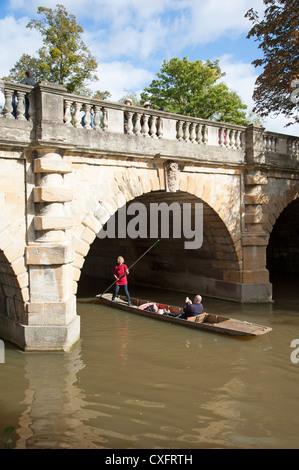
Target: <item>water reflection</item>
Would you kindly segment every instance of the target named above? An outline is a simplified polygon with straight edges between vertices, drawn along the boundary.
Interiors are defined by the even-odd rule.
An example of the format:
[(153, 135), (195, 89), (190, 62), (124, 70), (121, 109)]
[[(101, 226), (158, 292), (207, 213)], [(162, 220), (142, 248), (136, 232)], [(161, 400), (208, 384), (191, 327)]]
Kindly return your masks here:
[[(84, 409), (84, 393), (77, 383), (77, 374), (85, 365), (81, 358), (81, 346), (79, 342), (70, 354), (51, 353), (51, 355), (30, 353), (24, 355), (24, 375), (28, 382), (28, 386), (24, 392), (25, 396), (23, 402), (25, 409), (20, 415), (17, 433), (19, 437), (16, 443), (16, 448), (25, 448), (90, 447), (89, 431), (82, 424), (82, 413)], [(80, 439), (78, 439), (78, 428), (80, 432)]]
[[(272, 326), (273, 330), (270, 334), (251, 340), (241, 340), (183, 328), (114, 310), (85, 301), (77, 302), (82, 324), (81, 339), (69, 353), (22, 353), (8, 344), (5, 353), (6, 363), (0, 365), (0, 423), (2, 428), (15, 425), (14, 444), (17, 449), (58, 448), (152, 449), (159, 448), (190, 449), (199, 448), (282, 448), (299, 446), (299, 404), (297, 399), (299, 386), (299, 366), (290, 362), (290, 342), (299, 335), (299, 316), (293, 310), (294, 303), (288, 292), (288, 301), (292, 308), (288, 312), (281, 301), (270, 305), (242, 305), (205, 298), (208, 310)], [(180, 293), (162, 293), (177, 305)]]

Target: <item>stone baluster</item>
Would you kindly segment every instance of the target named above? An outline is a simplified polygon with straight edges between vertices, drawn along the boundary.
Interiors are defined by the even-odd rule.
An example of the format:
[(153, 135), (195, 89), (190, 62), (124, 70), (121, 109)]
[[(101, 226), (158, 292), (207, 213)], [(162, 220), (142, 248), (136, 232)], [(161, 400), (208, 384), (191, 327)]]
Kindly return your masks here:
[(242, 134), (240, 130), (235, 130), (235, 143), (236, 149), (240, 149), (242, 146), (242, 139), (241, 141)]
[(227, 148), (235, 149), (234, 138), (234, 134), (232, 129), (227, 128), (226, 130), (227, 132), (226, 136), (227, 134), (226, 144)]
[(207, 125), (203, 125), (203, 142), (206, 146), (208, 143), (208, 129)]
[(99, 131), (103, 130), (101, 128), (101, 108), (99, 106), (95, 105), (94, 108), (94, 129)]
[(160, 116), (157, 120), (157, 135), (159, 139), (162, 139), (163, 137), (163, 118), (161, 117)]
[(201, 144), (203, 140), (202, 126), (203, 125), (199, 123), (197, 127), (196, 139), (198, 144)]
[(193, 121), (190, 125), (190, 137), (191, 143), (196, 143), (196, 133), (195, 128), (196, 130), (196, 125)]
[(75, 101), (74, 104), (75, 111), (74, 114), (74, 127), (77, 128), (81, 128), (82, 126), (81, 120), (81, 116), (80, 111), (81, 111), (82, 103), (78, 101)]
[(136, 113), (135, 116), (135, 135), (137, 136), (141, 136), (141, 113)]
[(4, 114), (6, 119), (14, 119), (14, 117), (12, 113), (13, 109), (12, 102), (12, 98), (13, 94), (12, 90), (5, 89), (4, 91), (5, 97)]
[(230, 146), (230, 138), (229, 133), (230, 135), (230, 130), (227, 128), (225, 128), (224, 131), (224, 146), (227, 148), (231, 147)]
[(182, 141), (183, 139), (183, 123), (182, 121), (178, 121), (177, 126), (178, 124), (177, 133), (177, 139), (178, 141)]
[(235, 148), (234, 131), (231, 129), (227, 129), (227, 146), (228, 146), (233, 149), (235, 149)]
[(224, 133), (224, 129), (222, 128), (223, 127), (219, 128), (219, 145), (220, 147), (224, 147), (225, 145)]
[(18, 102), (17, 106), (16, 113), (17, 114), (16, 119), (20, 120), (24, 120), (26, 119), (24, 115), (25, 111), (24, 102), (26, 93), (19, 91), (17, 93), (17, 98)]
[(71, 121), (71, 109), (72, 101), (68, 100), (65, 100), (64, 103), (64, 121), (66, 125), (71, 126), (72, 126)]
[(157, 129), (156, 120), (158, 119), (154, 116), (151, 116), (149, 120), (149, 129), (150, 137), (153, 138), (157, 138), (157, 133), (156, 135)]
[(142, 133), (143, 137), (149, 137), (149, 127), (148, 122), (149, 116), (145, 114), (143, 114), (142, 121), (143, 119), (142, 129)]
[(91, 107), (89, 104), (85, 103), (83, 105), (84, 114), (85, 112), (83, 119), (84, 125), (84, 129), (88, 131), (93, 129), (92, 128), (90, 125), (91, 123), (91, 118), (90, 113)]
[(188, 121), (184, 123), (183, 130), (184, 132), (183, 139), (185, 142), (189, 142), (190, 133), (189, 130), (190, 123)]
[(133, 114), (135, 113), (128, 111), (125, 112), (125, 113), (127, 121), (126, 128), (126, 133), (129, 135), (133, 135)]
[(102, 114), (103, 118), (102, 125), (102, 129), (103, 131), (107, 131), (108, 129), (108, 113), (106, 108), (104, 107), (102, 107)]

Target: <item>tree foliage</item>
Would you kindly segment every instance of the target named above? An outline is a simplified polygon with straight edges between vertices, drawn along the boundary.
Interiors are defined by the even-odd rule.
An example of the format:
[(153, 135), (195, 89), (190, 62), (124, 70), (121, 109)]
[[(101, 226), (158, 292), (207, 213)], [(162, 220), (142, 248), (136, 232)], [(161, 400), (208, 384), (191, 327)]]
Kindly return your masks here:
[(94, 80), (98, 78), (93, 74), (97, 67), (97, 63), (95, 59), (91, 54), (81, 38), (84, 29), (78, 24), (74, 15), (68, 14), (64, 6), (59, 3), (53, 11), (51, 8), (39, 7), (38, 12), (42, 17), (40, 21), (36, 20), (31, 20), (26, 27), (37, 29), (43, 37), (43, 46), (38, 52), (40, 60), (39, 68), (45, 79), (65, 86), (69, 92), (73, 92), (83, 87), (86, 80)]
[(68, 92), (82, 94), (90, 94), (87, 87), (87, 83), (98, 79), (95, 73), (97, 66), (97, 62), (84, 43), (82, 39), (83, 28), (77, 24), (76, 17), (68, 13), (63, 5), (57, 4), (55, 9), (42, 7), (38, 7), (38, 14), (42, 16), (40, 20), (31, 20), (27, 25), (28, 28), (33, 28), (39, 31), (43, 38), (43, 45), (37, 52), (37, 58), (32, 57), (28, 54), (24, 54), (10, 71), (9, 79), (15, 81), (19, 81), (24, 78), (24, 74), (27, 69), (31, 69), (34, 73), (36, 81), (45, 80), (65, 86)]
[(131, 99), (133, 103), (134, 106), (142, 106), (141, 100), (138, 97), (137, 93), (131, 90), (124, 89), (125, 94), (118, 100), (119, 103), (124, 104), (126, 100), (127, 99)]
[(222, 82), (217, 83), (225, 74), (221, 72), (218, 61), (212, 62), (208, 60), (205, 64), (200, 60), (192, 62), (185, 56), (183, 59), (173, 58), (169, 60), (164, 60), (160, 71), (157, 75), (158, 79), (153, 80), (149, 86), (145, 88), (141, 96), (142, 100), (150, 100), (153, 108), (162, 109), (169, 112), (207, 119), (243, 124), (247, 123), (245, 111), (246, 105), (242, 103), (241, 99), (236, 92), (232, 91)]
[(251, 9), (244, 15), (252, 21), (253, 25), (246, 38), (256, 37), (256, 41), (260, 42), (259, 47), (263, 53), (263, 58), (257, 59), (252, 62), (255, 67), (263, 66), (263, 71), (256, 81), (256, 85), (253, 96), (255, 103), (254, 111), (258, 112), (262, 116), (266, 116), (271, 113), (278, 114), (283, 113), (290, 121), (287, 126), (299, 121), (296, 111), (296, 103), (291, 99), (292, 89), (292, 82), (299, 78), (299, 13), (297, 0), (263, 0), (266, 7), (264, 14), (264, 18), (260, 19), (258, 13)]

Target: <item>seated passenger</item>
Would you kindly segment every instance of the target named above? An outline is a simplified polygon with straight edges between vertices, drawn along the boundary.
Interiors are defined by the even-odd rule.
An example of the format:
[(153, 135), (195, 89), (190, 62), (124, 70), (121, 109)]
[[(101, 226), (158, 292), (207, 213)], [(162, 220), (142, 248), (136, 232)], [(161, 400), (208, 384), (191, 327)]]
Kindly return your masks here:
[(177, 318), (186, 319), (189, 317), (196, 316), (202, 313), (203, 313), (202, 297), (200, 295), (196, 295), (192, 304), (191, 300), (187, 297), (186, 296), (185, 303), (183, 309), (183, 313), (176, 314), (172, 313), (171, 313), (167, 315), (175, 317)]

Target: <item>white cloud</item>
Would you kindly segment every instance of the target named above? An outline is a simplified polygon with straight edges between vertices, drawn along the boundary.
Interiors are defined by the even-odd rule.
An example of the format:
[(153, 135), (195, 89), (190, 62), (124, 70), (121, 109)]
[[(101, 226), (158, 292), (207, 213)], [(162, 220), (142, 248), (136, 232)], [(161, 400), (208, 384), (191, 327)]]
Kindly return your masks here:
[(247, 63), (235, 60), (233, 56), (229, 54), (225, 54), (219, 58), (219, 64), (222, 71), (226, 74), (222, 80), (231, 89), (236, 91), (241, 98), (244, 103), (251, 109), (254, 104), (252, 97), (254, 86), (255, 81), (258, 75), (255, 68), (251, 63)]
[[(263, 0), (232, 0), (224, 2), (223, 0), (153, 0), (149, 1), (131, 0), (93, 0), (91, 8), (87, 8), (85, 3), (80, 0), (64, 0), (63, 4), (69, 13), (76, 15), (79, 24), (89, 22), (91, 40), (99, 51), (99, 57), (104, 58), (110, 54), (110, 58), (116, 59), (133, 54), (141, 59), (148, 57), (159, 49), (169, 51), (164, 57), (172, 54), (179, 55), (185, 47), (194, 47), (200, 44), (206, 44), (215, 41), (224, 35), (234, 36), (249, 30), (250, 24), (243, 16), (249, 8), (260, 9), (263, 4)], [(23, 0), (11, 0), (10, 5), (16, 12), (21, 11), (32, 17), (38, 17), (37, 10), (41, 0), (34, 0), (30, 2)], [(52, 8), (56, 7), (57, 0), (47, 0), (47, 7)]]
[(186, 31), (190, 31), (187, 37), (188, 42), (199, 43), (206, 43), (215, 41), (224, 35), (233, 36), (246, 32), (250, 29), (250, 23), (244, 16), (247, 11), (251, 8), (259, 11), (263, 9), (263, 0), (232, 0), (228, 1), (218, 0), (211, 0), (203, 2), (196, 2), (189, 0), (189, 5), (191, 16), (186, 27)]
[(112, 62), (110, 63), (103, 63), (99, 65), (99, 70), (98, 75), (100, 80), (91, 87), (95, 90), (100, 89), (101, 91), (108, 90), (111, 94), (111, 101), (117, 101), (124, 96), (126, 90), (135, 91), (137, 95), (142, 91), (145, 86), (149, 84), (154, 77), (150, 71), (142, 68), (137, 68), (128, 62)]
[(0, 38), (1, 50), (0, 73), (0, 77), (8, 75), (9, 71), (21, 57), (23, 53), (33, 55), (42, 44), (41, 37), (37, 31), (26, 28), (30, 18), (24, 17), (17, 20), (12, 16), (7, 16), (7, 17), (0, 19)]

